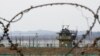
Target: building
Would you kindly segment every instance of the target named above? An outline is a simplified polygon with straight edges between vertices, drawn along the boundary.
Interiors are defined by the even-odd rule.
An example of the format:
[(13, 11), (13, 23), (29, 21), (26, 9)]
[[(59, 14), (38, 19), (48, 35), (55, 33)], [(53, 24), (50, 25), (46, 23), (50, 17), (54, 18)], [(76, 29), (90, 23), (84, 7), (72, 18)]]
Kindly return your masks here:
[(66, 47), (70, 48), (68, 47), (72, 48), (73, 44), (72, 43), (73, 41), (76, 37), (75, 36), (77, 32), (75, 33), (71, 33), (69, 29), (68, 31), (68, 29), (63, 27), (60, 33), (59, 34), (58, 32), (59, 36), (57, 39), (59, 40), (59, 47)]

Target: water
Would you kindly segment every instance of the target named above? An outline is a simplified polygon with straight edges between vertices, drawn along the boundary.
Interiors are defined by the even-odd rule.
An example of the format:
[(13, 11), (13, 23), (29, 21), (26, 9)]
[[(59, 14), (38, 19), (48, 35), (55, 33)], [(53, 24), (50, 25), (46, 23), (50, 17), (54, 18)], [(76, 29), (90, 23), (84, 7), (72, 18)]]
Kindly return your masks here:
[[(19, 47), (59, 47), (59, 41), (57, 40), (22, 40), (24, 41), (16, 40), (18, 41), (13, 40), (13, 43), (18, 43)], [(7, 40), (3, 40), (1, 43), (2, 45), (2, 42), (5, 46), (6, 47), (10, 46), (10, 44)]]

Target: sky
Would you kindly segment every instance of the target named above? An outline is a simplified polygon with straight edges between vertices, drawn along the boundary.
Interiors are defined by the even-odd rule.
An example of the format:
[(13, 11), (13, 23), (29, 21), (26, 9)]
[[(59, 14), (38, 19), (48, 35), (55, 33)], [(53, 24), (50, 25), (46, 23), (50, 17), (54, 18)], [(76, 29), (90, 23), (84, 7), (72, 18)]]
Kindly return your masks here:
[[(84, 31), (89, 29), (89, 26), (91, 26), (94, 18), (93, 17), (92, 13), (87, 10), (83, 8), (67, 5), (58, 5), (54, 6), (50, 6), (39, 8), (34, 9), (29, 12), (24, 14), (23, 18), (19, 21), (15, 23), (12, 23), (9, 29), (11, 30), (9, 31), (29, 31), (42, 30), (57, 31), (61, 30), (63, 24), (64, 25), (69, 25), (69, 29), (74, 30)], [(30, 7), (31, 6), (35, 6), (43, 4), (54, 3), (66, 2), (67, 3), (75, 3), (83, 5), (88, 7), (94, 11), (95, 13), (97, 9), (100, 4), (100, 0), (0, 0), (0, 17), (4, 18), (8, 20), (9, 20), (15, 16), (15, 15), (21, 11)], [(97, 22), (95, 26), (93, 29), (93, 31), (100, 31), (100, 26)], [(84, 18), (86, 17), (89, 19)], [(6, 22), (3, 23), (7, 24)], [(1, 29), (0, 31), (2, 31)], [(100, 13), (99, 14), (100, 16)]]

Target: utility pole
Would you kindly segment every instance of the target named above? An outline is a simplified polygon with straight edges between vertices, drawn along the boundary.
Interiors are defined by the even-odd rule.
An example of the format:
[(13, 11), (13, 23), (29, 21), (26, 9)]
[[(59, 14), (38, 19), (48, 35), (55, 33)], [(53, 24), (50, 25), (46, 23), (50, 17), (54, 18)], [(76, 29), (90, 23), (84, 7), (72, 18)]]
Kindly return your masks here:
[(36, 47), (34, 45), (36, 44), (34, 43), (35, 41), (34, 42), (35, 38), (33, 36), (33, 47)]
[(38, 34), (37, 32), (35, 36), (36, 40), (36, 45), (38, 48)]
[(15, 41), (17, 45), (19, 43), (17, 42), (18, 40), (16, 35), (15, 37)]
[(30, 35), (29, 37), (29, 49), (30, 47)]

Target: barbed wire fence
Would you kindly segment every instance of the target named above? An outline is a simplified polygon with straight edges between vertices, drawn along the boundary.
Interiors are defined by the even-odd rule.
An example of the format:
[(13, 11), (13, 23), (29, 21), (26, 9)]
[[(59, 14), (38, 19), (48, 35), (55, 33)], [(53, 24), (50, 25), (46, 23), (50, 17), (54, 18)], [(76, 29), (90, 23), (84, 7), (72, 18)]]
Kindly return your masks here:
[[(13, 18), (11, 18), (11, 20), (7, 20), (8, 19), (2, 18), (1, 16), (0, 19), (6, 21), (7, 23), (5, 26), (4, 23), (1, 20), (0, 23), (2, 26), (3, 27), (3, 34), (2, 37), (0, 39), (1, 42), (4, 39), (5, 36), (10, 44), (11, 44), (11, 47), (10, 47), (11, 50), (16, 50), (20, 54), (20, 56), (24, 56), (24, 54), (23, 54), (21, 49), (18, 49), (18, 47), (13, 44), (12, 40), (10, 39), (10, 37), (9, 37), (9, 33), (8, 33), (10, 29), (9, 28), (11, 24), (11, 23), (14, 23), (18, 21), (21, 20), (22, 17), (23, 17), (23, 15), (31, 10), (36, 8), (40, 8), (45, 6), (53, 6), (53, 5), (71, 5), (72, 6), (83, 8), (87, 10), (93, 14), (93, 17), (94, 17), (94, 21), (92, 22), (92, 25), (89, 27), (89, 29), (86, 31), (86, 33), (82, 35), (82, 38), (76, 43), (72, 49), (67, 52), (66, 56), (73, 51), (73, 49), (75, 49), (81, 41), (82, 42), (82, 40), (86, 38), (86, 37), (92, 30), (96, 23), (98, 21), (99, 24), (100, 24), (99, 15), (98, 15), (99, 14), (99, 10), (100, 10), (100, 5), (97, 10), (96, 13), (92, 10), (91, 9), (85, 6), (76, 3), (49, 3), (49, 4), (43, 4), (43, 5), (31, 6), (30, 8), (26, 9), (18, 13), (18, 14), (17, 14)], [(16, 19), (18, 16), (21, 16), (18, 19)], [(16, 19), (16, 20), (15, 19)], [(82, 53), (83, 53), (83, 52)]]

